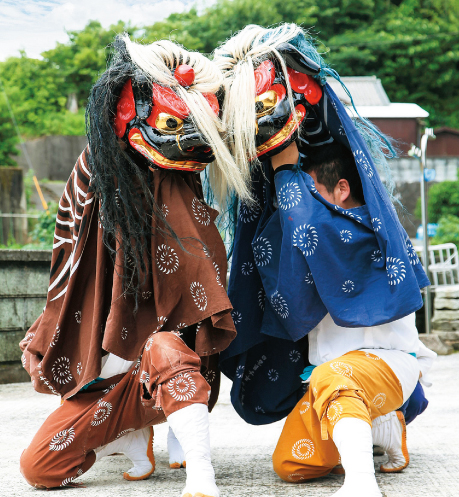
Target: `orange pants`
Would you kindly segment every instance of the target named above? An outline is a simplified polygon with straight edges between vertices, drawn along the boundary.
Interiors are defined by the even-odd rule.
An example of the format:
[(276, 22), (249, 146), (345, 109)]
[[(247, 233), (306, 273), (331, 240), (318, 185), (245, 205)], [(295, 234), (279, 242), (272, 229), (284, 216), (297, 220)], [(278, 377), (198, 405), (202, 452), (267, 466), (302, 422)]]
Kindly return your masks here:
[(359, 351), (354, 351), (314, 368), (308, 390), (287, 418), (273, 456), (274, 471), (284, 480), (290, 482), (298, 482), (326, 475), (339, 463), (340, 456), (332, 439), (334, 426), (341, 419), (347, 417), (358, 418), (366, 421), (371, 425), (372, 420), (399, 408), (403, 402), (403, 393), (399, 380), (387, 364), (380, 358), (372, 354)]
[(210, 387), (200, 372), (201, 359), (174, 333), (160, 332), (151, 336), (146, 343), (141, 360), (136, 363), (128, 373), (115, 376), (92, 385), (86, 391), (80, 392), (66, 401), (47, 418), (21, 457), (20, 466), (21, 472), (29, 484), (37, 488), (50, 488), (69, 485), (73, 479), (85, 473), (94, 463), (96, 458), (94, 450), (132, 431), (163, 422), (169, 414), (194, 403), (207, 404)]

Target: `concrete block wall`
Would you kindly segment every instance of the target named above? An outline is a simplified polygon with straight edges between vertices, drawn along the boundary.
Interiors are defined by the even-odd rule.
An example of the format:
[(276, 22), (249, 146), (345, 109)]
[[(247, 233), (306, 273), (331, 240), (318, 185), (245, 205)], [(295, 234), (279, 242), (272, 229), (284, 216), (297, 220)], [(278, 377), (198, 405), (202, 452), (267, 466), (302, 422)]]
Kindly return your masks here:
[(6, 383), (29, 380), (29, 376), (21, 366), (21, 352), (18, 345), (27, 330), (40, 315), (45, 305), (48, 285), (51, 259), (51, 251), (0, 250), (0, 383)]
[(459, 285), (452, 285), (444, 287), (437, 288), (435, 293), (434, 308), (432, 323), (433, 333), (437, 335), (450, 352), (455, 350), (459, 350)]

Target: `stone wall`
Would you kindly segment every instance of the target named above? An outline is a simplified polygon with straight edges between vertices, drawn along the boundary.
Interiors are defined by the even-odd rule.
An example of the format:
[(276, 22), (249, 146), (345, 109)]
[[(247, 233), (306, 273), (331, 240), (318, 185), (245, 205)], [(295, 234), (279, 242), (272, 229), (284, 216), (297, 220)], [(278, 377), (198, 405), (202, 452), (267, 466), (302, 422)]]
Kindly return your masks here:
[(450, 353), (454, 350), (459, 351), (459, 285), (452, 285), (435, 289), (434, 311), (432, 321), (433, 334), (438, 336)]
[(29, 376), (21, 366), (21, 352), (18, 345), (27, 330), (41, 314), (46, 302), (46, 298), (49, 281), (49, 277), (51, 257), (51, 251), (0, 250), (0, 383), (6, 383), (22, 381), (29, 381)]

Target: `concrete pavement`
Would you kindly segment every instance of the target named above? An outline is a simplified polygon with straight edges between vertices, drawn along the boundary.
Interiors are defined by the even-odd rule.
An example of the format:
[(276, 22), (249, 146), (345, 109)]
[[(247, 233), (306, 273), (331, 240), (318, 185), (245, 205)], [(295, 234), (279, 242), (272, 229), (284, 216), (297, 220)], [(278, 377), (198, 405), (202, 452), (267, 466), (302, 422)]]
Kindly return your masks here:
[[(459, 497), (459, 397), (457, 393), (459, 366), (459, 354), (438, 357), (432, 372), (433, 386), (425, 392), (431, 403), (426, 412), (408, 427), (408, 445), (412, 462), (402, 474), (377, 474), (379, 485), (388, 497), (425, 497), (436, 496)], [(333, 494), (342, 484), (343, 477), (334, 475), (304, 484), (289, 484), (282, 481), (272, 472), (271, 455), (284, 422), (260, 427), (250, 426), (242, 421), (234, 411), (229, 400), (230, 381), (224, 380), (219, 402), (211, 415), (212, 456), (222, 497), (325, 497)], [(57, 397), (35, 393), (29, 383), (0, 385), (0, 459), (1, 477), (0, 496), (13, 497), (36, 495), (38, 491), (28, 486), (19, 473), (18, 462), (20, 455), (48, 414), (60, 404)], [(122, 472), (130, 468), (130, 461), (123, 456), (107, 457), (92, 467), (90, 471), (78, 479), (86, 488), (69, 488), (64, 490), (66, 496), (83, 497), (105, 497), (109, 496), (132, 497), (179, 497), (185, 481), (185, 470), (169, 470), (166, 446), (167, 425), (155, 426), (155, 445), (156, 471), (149, 480), (131, 483), (123, 479)], [(384, 459), (379, 457), (374, 460), (377, 468)]]

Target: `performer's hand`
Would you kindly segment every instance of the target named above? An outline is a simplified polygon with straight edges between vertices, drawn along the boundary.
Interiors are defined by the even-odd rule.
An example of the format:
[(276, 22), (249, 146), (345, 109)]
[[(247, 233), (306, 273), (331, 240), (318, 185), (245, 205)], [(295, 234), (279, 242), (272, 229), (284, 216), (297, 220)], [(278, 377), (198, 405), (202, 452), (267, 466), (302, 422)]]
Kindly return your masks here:
[(294, 140), (288, 147), (278, 154), (272, 157), (271, 158), (271, 163), (274, 170), (283, 165), (288, 164), (295, 164), (298, 162), (299, 154), (298, 148), (296, 143)]

